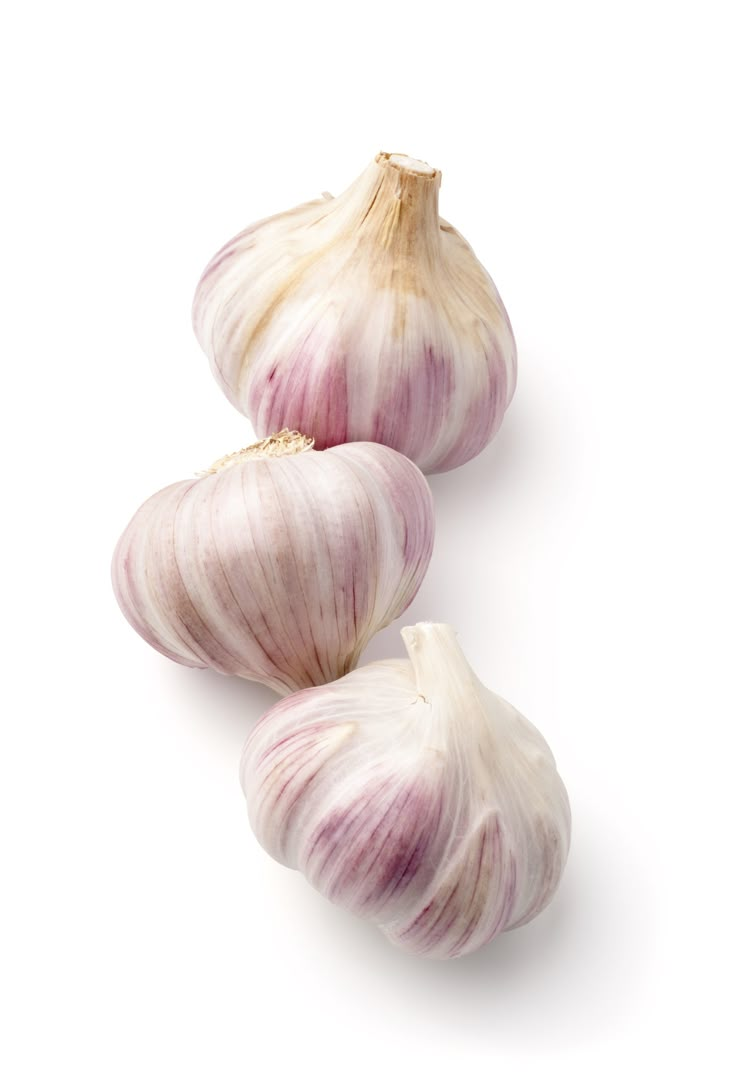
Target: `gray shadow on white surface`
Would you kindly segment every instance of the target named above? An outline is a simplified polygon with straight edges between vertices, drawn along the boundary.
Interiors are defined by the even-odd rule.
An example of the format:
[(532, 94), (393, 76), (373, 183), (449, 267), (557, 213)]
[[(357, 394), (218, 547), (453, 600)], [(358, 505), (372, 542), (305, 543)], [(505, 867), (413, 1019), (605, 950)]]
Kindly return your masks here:
[(193, 687), (190, 691), (197, 699), (201, 696), (203, 705), (217, 713), (219, 724), (224, 727), (249, 727), (266, 711), (279, 700), (278, 695), (262, 684), (235, 676), (224, 675), (210, 669), (190, 670), (186, 678), (191, 678)]
[[(434, 554), (417, 596), (406, 611), (389, 626), (374, 636), (361, 657), (361, 663), (405, 655), (399, 629), (423, 621), (454, 622), (453, 614), (464, 607), (468, 599), (475, 600), (479, 606), (485, 605), (485, 599), (493, 597), (493, 578), (502, 574), (500, 569), (486, 569), (487, 581), (478, 584), (475, 563), (488, 547), (488, 541), (479, 530), (479, 510), (490, 505), (499, 522), (510, 515), (508, 508), (518, 494), (528, 488), (536, 473), (548, 470), (552, 457), (547, 457), (547, 467), (539, 460), (537, 439), (541, 424), (528, 404), (513, 405), (495, 439), (478, 457), (453, 471), (427, 477), (435, 502), (436, 534)], [(453, 539), (467, 540), (468, 551), (478, 549), (469, 565), (454, 549)]]
[(188, 711), (209, 733), (229, 740), (235, 736), (244, 741), (259, 718), (279, 700), (278, 695), (261, 684), (235, 676), (224, 675), (210, 669), (178, 668), (174, 678), (177, 695), (186, 699)]
[(377, 928), (329, 904), (295, 875), (292, 904), (299, 937), (312, 940), (321, 959), (321, 982), (338, 984), (345, 989), (345, 997), (354, 999), (357, 1015), (363, 1002), (378, 1002), (388, 1017), (395, 1015), (405, 1039), (418, 1043), (428, 1036), (481, 1045), (489, 1050), (546, 1051), (591, 1042), (616, 1030), (622, 1007), (635, 1014), (647, 959), (642, 940), (630, 939), (635, 917), (623, 915), (614, 907), (601, 864), (591, 853), (572, 856), (557, 896), (545, 912), (523, 928), (503, 934), (481, 950), (467, 956), (447, 961), (411, 957), (391, 945)]
[(494, 439), (478, 456), (456, 469), (428, 476), (435, 498), (447, 514), (455, 510), (462, 515), (472, 517), (474, 507), (493, 496), (499, 501), (522, 486), (531, 484), (540, 477), (556, 475), (575, 448), (573, 433), (576, 419), (566, 410), (562, 415), (559, 404), (551, 405), (544, 382), (550, 378), (540, 372), (536, 388), (526, 388), (515, 396)]

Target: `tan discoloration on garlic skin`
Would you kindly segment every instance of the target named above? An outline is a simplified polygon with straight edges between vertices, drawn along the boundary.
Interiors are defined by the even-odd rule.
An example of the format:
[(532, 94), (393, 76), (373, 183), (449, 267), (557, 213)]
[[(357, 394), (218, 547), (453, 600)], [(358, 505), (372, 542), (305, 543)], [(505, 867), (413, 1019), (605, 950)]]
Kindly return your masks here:
[(279, 436), (270, 452), (261, 444), (255, 454), (221, 460), (215, 473), (175, 484), (153, 496), (139, 509), (123, 533), (112, 561), (113, 588), (126, 619), (149, 644), (174, 661), (261, 681), (281, 694), (331, 681), (352, 670), (370, 637), (402, 613), (414, 598), (428, 566), (434, 535), (433, 503), (428, 484), (414, 464), (388, 447), (358, 443), (317, 453), (302, 438)]
[(216, 376), (232, 403), (250, 418), (259, 434), (287, 426), (313, 435), (317, 449), (353, 440), (376, 440), (399, 449), (427, 472), (450, 469), (479, 453), (497, 431), (516, 383), (516, 348), (508, 317), (494, 284), (463, 237), (437, 215), (440, 172), (419, 173), (381, 153), (340, 198), (312, 202), (254, 225), (219, 252), (205, 271), (196, 292), (193, 309), (194, 329)]
[(246, 744), (240, 769), (251, 823), (260, 842), (278, 861), (301, 870), (312, 884), (334, 902), (379, 925), (388, 938), (406, 952), (443, 959), (475, 951), (502, 932), (527, 923), (547, 905), (560, 881), (569, 845), (571, 811), (551, 751), (538, 731), (506, 702), (483, 687), (463, 657), (452, 631), (446, 626), (424, 623), (402, 631), (411, 659), (370, 664), (333, 683), (286, 698), (263, 716)]

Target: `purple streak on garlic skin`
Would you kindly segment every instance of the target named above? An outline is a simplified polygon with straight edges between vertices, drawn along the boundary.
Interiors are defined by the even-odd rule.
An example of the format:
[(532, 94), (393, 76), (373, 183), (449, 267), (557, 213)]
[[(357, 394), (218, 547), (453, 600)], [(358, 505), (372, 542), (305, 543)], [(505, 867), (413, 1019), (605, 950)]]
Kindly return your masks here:
[(338, 199), (318, 200), (254, 224), (225, 246), (208, 265), (197, 288), (193, 308), (194, 331), (231, 403), (249, 417), (259, 435), (292, 426), (313, 436), (318, 450), (349, 441), (375, 441), (397, 448), (427, 472), (450, 470), (477, 455), (496, 433), (515, 389), (516, 348), (508, 316), (493, 282), (461, 235), (437, 215), (440, 172), (402, 156), (381, 154)]
[(567, 796), (549, 748), (539, 732), (507, 703), (483, 687), (466, 662), (449, 627), (424, 623), (402, 632), (411, 658), (370, 664), (333, 683), (284, 699), (262, 717), (244, 748), (241, 771), (251, 824), (261, 844), (278, 861), (298, 869), (330, 900), (375, 923), (399, 947), (415, 954), (446, 958), (470, 953), (503, 932), (528, 922), (546, 906), (560, 881), (569, 845), (570, 814)]
[(307, 448), (274, 457), (259, 452), (240, 462), (231, 462), (205, 477), (176, 484), (153, 496), (139, 509), (121, 537), (113, 559), (113, 585), (121, 609), (132, 626), (153, 647), (175, 661), (261, 681), (282, 694), (330, 681), (352, 670), (369, 638), (405, 610), (420, 586), (431, 555), (434, 527), (431, 492), (418, 469), (408, 459), (383, 446), (357, 443), (320, 452)]
[[(454, 423), (446, 408), (453, 402), (454, 364), (436, 356), (431, 346), (424, 349), (423, 368), (427, 378), (419, 383), (414, 376), (415, 365), (410, 363), (407, 370), (393, 371), (390, 365), (371, 414), (364, 422), (349, 419), (347, 411), (346, 366), (344, 358), (330, 359), (316, 367), (313, 354), (298, 353), (284, 363), (272, 365), (261, 385), (256, 373), (249, 386), (248, 413), (259, 431), (278, 430), (287, 424), (285, 419), (298, 416), (304, 419), (310, 430), (320, 435), (314, 447), (327, 448), (351, 439), (378, 443), (397, 448), (415, 462), (421, 463), (426, 433), (441, 432)], [(474, 458), (485, 448), (500, 427), (507, 402), (507, 376), (505, 368), (490, 359), (485, 377), (479, 378), (477, 390), (465, 407), (457, 438), (447, 452), (433, 464), (432, 471), (441, 472)]]

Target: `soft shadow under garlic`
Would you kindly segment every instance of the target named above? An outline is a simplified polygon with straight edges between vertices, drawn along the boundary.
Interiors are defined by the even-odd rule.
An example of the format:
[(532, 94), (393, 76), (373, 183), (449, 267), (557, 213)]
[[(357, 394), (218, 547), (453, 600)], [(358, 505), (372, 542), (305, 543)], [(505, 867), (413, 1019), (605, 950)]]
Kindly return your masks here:
[[(610, 1013), (611, 1004), (628, 1006), (634, 1013), (640, 997), (642, 970), (646, 968), (646, 929), (639, 943), (632, 943), (630, 916), (623, 921), (615, 890), (624, 871), (602, 854), (592, 833), (587, 840), (575, 842), (562, 887), (548, 909), (529, 925), (503, 934), (473, 954), (446, 961), (397, 953), (374, 926), (332, 905), (294, 877), (292, 905), (301, 933), (306, 925), (313, 933), (312, 941), (327, 983), (335, 976), (345, 983), (344, 961), (351, 958), (356, 989), (346, 989), (346, 997), (378, 999), (389, 1014), (403, 1005), (412, 1007), (411, 1018), (427, 1030), (439, 1029), (448, 1037), (522, 1050), (553, 1051), (579, 1040), (582, 1028), (589, 1041), (616, 1028)], [(629, 907), (634, 912), (637, 904), (632, 898)]]
[(189, 703), (197, 708), (209, 726), (229, 730), (233, 728), (248, 734), (259, 717), (278, 701), (278, 694), (262, 685), (248, 682), (237, 676), (223, 675), (209, 669), (191, 670), (176, 675), (180, 690), (184, 691)]

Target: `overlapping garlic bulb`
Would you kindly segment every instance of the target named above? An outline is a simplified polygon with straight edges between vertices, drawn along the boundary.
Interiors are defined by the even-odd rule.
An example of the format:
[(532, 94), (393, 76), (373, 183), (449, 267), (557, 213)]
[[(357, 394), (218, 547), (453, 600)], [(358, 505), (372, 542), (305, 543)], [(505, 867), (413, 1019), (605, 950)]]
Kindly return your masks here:
[(408, 156), (381, 153), (340, 197), (319, 199), (250, 226), (225, 246), (208, 265), (197, 288), (193, 309), (194, 329), (216, 377), (232, 403), (251, 420), (259, 436), (288, 427), (313, 435), (317, 449), (354, 441), (376, 441), (402, 451), (426, 472), (445, 471), (474, 458), (496, 434), (516, 382), (516, 350), (510, 323), (495, 286), (465, 240), (438, 215), (439, 172)]
[(424, 623), (401, 631), (410, 659), (370, 664), (329, 685), (291, 695), (264, 714), (246, 744), (240, 769), (252, 826), (263, 847), (282, 864), (302, 870), (312, 884), (334, 902), (378, 924), (392, 942), (415, 954), (446, 958), (471, 953), (503, 931), (526, 924), (547, 905), (560, 880), (569, 847), (570, 815), (567, 795), (546, 740), (515, 709), (481, 684), (462, 654), (453, 631), (447, 625)]
[(148, 643), (174, 661), (258, 680), (281, 694), (337, 679), (353, 668), (370, 637), (406, 610), (420, 586), (430, 559), (434, 533), (433, 501), (426, 480), (414, 464), (392, 449), (361, 442), (316, 452), (302, 435), (284, 432), (216, 462), (207, 476), (175, 483), (150, 498), (136, 513), (118, 543), (111, 568), (117, 601), (129, 622)]

